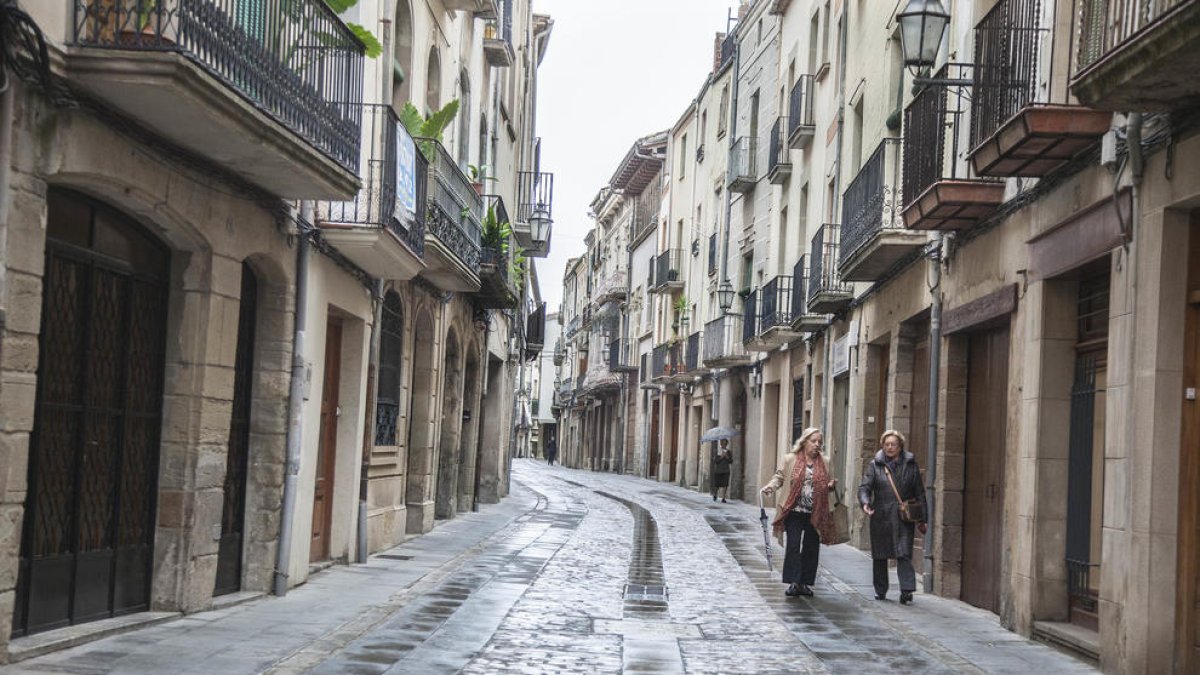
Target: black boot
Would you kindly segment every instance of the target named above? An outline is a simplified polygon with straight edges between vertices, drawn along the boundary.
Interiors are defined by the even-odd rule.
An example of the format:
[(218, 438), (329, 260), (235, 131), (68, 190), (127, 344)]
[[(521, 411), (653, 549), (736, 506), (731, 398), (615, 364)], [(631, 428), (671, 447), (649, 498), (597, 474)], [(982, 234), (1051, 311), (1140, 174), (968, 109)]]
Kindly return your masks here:
[(794, 583), (790, 584), (784, 594), (790, 597), (795, 597), (801, 595), (801, 585)]
[(909, 591), (903, 591), (900, 595), (900, 603), (905, 605), (913, 602), (913, 592)]

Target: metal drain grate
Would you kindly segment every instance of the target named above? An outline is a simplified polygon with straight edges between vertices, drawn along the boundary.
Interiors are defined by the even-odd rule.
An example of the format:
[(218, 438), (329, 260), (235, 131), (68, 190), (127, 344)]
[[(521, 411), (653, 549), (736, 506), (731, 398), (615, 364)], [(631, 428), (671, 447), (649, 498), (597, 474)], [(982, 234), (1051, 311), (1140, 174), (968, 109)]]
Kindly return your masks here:
[(374, 557), (385, 559), (394, 560), (410, 560), (414, 557), (410, 555), (392, 554), (378, 554)]
[(653, 585), (626, 583), (623, 597), (630, 600), (659, 600), (666, 601), (668, 598), (668, 593), (665, 585)]

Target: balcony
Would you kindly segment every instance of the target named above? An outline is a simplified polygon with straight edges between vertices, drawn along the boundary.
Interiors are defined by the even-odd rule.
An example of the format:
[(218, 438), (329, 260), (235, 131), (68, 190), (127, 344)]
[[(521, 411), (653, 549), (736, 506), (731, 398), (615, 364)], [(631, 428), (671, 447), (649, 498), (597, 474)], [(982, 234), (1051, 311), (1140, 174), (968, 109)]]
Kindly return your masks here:
[(684, 372), (691, 376), (695, 376), (708, 371), (705, 365), (701, 358), (701, 346), (703, 343), (703, 331), (697, 331), (688, 336), (684, 349)]
[(588, 331), (592, 328), (593, 309), (592, 305), (590, 304), (583, 308), (582, 313), (581, 330)]
[(1169, 111), (1194, 106), (1200, 97), (1200, 78), (1195, 77), (1200, 68), (1200, 0), (1092, 0), (1078, 4), (1075, 67), (1071, 82), (1071, 91), (1083, 104), (1093, 108), (1111, 111)]
[(822, 225), (813, 237), (809, 256), (808, 305), (809, 312), (820, 314), (834, 314), (846, 308), (854, 298), (852, 286), (841, 281), (837, 274), (835, 264), (838, 249), (839, 225), (826, 223)]
[(662, 204), (662, 189), (659, 181), (655, 180), (650, 183), (642, 192), (638, 194), (634, 203), (631, 227), (632, 231), (632, 241), (638, 241), (645, 235), (657, 227)]
[(736, 36), (731, 30), (725, 37), (722, 42), (720, 54), (720, 61), (718, 69), (731, 61), (734, 55), (736, 48)]
[(781, 275), (770, 279), (756, 294), (757, 324), (754, 335), (745, 343), (746, 350), (754, 352), (768, 352), (793, 340), (801, 338), (802, 334), (792, 329), (793, 296), (792, 277)]
[[(489, 309), (515, 309), (518, 305), (518, 290), (512, 278), (512, 272), (507, 245), (494, 243), (480, 248), (479, 269), (480, 288), (476, 294), (476, 298), (481, 307)], [(493, 209), (498, 223), (502, 223), (508, 220), (507, 212), (502, 197), (487, 194), (484, 198), (488, 208)]]
[(654, 347), (652, 354), (652, 370), (650, 380), (655, 383), (662, 384), (672, 382), (677, 361), (675, 358), (676, 346), (668, 343), (664, 343)]
[(473, 16), (479, 16), (482, 18), (493, 18), (497, 15), (496, 0), (443, 0), (443, 6), (448, 10), (467, 12)]
[(480, 268), (481, 254), (480, 245), (483, 202), (466, 177), (442, 145), (433, 139), (417, 139), (417, 144), (430, 161), (428, 173), (429, 194), (426, 225), (426, 271), (421, 275), (442, 290), (464, 292), (480, 291), (480, 279), (477, 273)]
[[(931, 86), (919, 92), (905, 110), (904, 129), (904, 152), (902, 181), (904, 206), (902, 212), (906, 227), (915, 230), (955, 230), (967, 228), (991, 214), (1003, 199), (1004, 183), (996, 180), (974, 178), (959, 159), (961, 118), (966, 111), (968, 93), (963, 91), (967, 85), (945, 87)], [(970, 65), (948, 64), (938, 71), (937, 79), (971, 80)]]
[(740, 137), (731, 148), (728, 160), (728, 176), (727, 185), (729, 190), (744, 194), (753, 191), (759, 177), (758, 173), (757, 140), (751, 137)]
[(906, 230), (900, 214), (899, 194), (902, 156), (900, 139), (885, 139), (867, 161), (844, 193), (843, 212), (838, 259), (838, 272), (844, 281), (876, 281), (913, 251), (925, 245), (928, 239), (927, 233)]
[(532, 312), (526, 317), (525, 344), (525, 357), (527, 361), (535, 359), (540, 355), (544, 345), (545, 338), (546, 304), (543, 302)]
[(555, 366), (561, 366), (565, 360), (566, 354), (566, 347), (561, 337), (556, 343), (553, 353), (553, 362)]
[(727, 368), (750, 364), (752, 356), (744, 349), (742, 338), (743, 317), (735, 314), (728, 314), (706, 323), (704, 327), (704, 345), (703, 362), (705, 366), (712, 368)]
[(579, 332), (580, 328), (581, 320), (579, 316), (574, 316), (567, 324), (566, 329), (564, 333), (565, 337), (569, 340), (575, 337), (575, 335)]
[(287, 11), (267, 11), (261, 2), (248, 9), (230, 0), (74, 0), (75, 49), (68, 51), (66, 67), (72, 84), (172, 144), (277, 196), (287, 199), (353, 199), (358, 190), (364, 46), (322, 0), (295, 0)]
[(710, 276), (717, 272), (718, 248), (717, 250), (718, 242), (717, 233), (714, 232), (709, 236), (708, 247), (707, 271)]
[(807, 255), (802, 255), (793, 269), (792, 284), (792, 320), (791, 324), (792, 330), (801, 333), (817, 331), (825, 327), (829, 322), (829, 316), (810, 311), (808, 305), (807, 286), (810, 272)]
[(619, 373), (634, 373), (638, 371), (637, 354), (637, 346), (635, 340), (627, 339), (615, 339), (609, 342), (608, 365), (611, 371)]
[(805, 149), (810, 145), (815, 134), (815, 120), (813, 112), (814, 84), (812, 75), (801, 75), (793, 86), (789, 96), (788, 135), (788, 147), (792, 149)]
[(515, 54), (512, 44), (512, 6), (513, 0), (499, 0), (502, 6), (499, 16), (485, 24), (483, 44), (484, 55), (490, 66), (498, 68), (506, 68), (511, 66), (515, 59)]
[(410, 280), (425, 269), (424, 248), (426, 209), (418, 207), (426, 202), (427, 163), (389, 105), (369, 105), (363, 107), (364, 166), (362, 187), (354, 199), (347, 201), (318, 201), (315, 205), (315, 215), (323, 238), (350, 261), (374, 277), (403, 281)]
[(768, 179), (770, 183), (777, 185), (784, 183), (791, 175), (792, 167), (790, 157), (790, 151), (784, 137), (787, 127), (787, 117), (777, 117), (770, 134), (768, 161)]
[(1097, 142), (1110, 127), (1112, 114), (1075, 105), (1048, 103), (1044, 88), (1039, 87), (1039, 59), (1050, 59), (1050, 31), (1042, 26), (1038, 10), (1040, 0), (1000, 0), (975, 28), (975, 75), (971, 101), (971, 150), (969, 157), (976, 174), (982, 176), (1045, 176)]
[(531, 221), (534, 214), (540, 211), (547, 219), (552, 219), (554, 183), (554, 175), (550, 173), (522, 171), (518, 175), (517, 209), (516, 218), (512, 223), (514, 235), (528, 257), (537, 258), (545, 258), (549, 252), (552, 231), (547, 231), (544, 240), (535, 239)]
[(597, 286), (594, 294), (597, 307), (609, 302), (623, 302), (627, 300), (629, 289), (627, 270), (620, 269), (614, 271), (603, 277)]
[(683, 257), (681, 249), (668, 249), (658, 255), (655, 261), (655, 269), (653, 291), (658, 292), (681, 289), (685, 286), (682, 271), (682, 265)]

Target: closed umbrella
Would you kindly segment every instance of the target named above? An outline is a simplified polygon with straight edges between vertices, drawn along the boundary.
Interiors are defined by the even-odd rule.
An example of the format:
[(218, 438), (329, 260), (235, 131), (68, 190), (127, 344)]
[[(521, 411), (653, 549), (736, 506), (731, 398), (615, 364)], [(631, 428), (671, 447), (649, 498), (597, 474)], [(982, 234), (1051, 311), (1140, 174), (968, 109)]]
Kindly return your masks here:
[(769, 519), (763, 504), (763, 493), (759, 490), (758, 498), (760, 509), (760, 520), (762, 528), (764, 540), (764, 553), (768, 563), (769, 570), (772, 572), (774, 571), (771, 555), (770, 536), (768, 525)]

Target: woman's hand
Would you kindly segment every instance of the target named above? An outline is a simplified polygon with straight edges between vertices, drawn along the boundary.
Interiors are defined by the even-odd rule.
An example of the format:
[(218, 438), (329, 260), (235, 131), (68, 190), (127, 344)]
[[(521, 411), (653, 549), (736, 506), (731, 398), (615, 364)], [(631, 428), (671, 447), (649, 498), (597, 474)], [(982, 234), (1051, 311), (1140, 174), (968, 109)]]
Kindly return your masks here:
[(865, 514), (869, 516), (873, 516), (875, 510), (868, 504), (862, 504), (862, 508)]
[(829, 490), (833, 490), (837, 484), (837, 480), (835, 479), (830, 479), (828, 482), (828, 488)]
[(920, 533), (923, 535), (927, 534), (928, 527), (927, 523), (921, 522), (917, 526)]
[(760, 490), (763, 495), (769, 496), (773, 494), (775, 490), (775, 488), (769, 485), (764, 487)]

